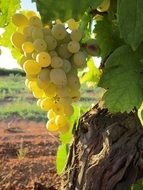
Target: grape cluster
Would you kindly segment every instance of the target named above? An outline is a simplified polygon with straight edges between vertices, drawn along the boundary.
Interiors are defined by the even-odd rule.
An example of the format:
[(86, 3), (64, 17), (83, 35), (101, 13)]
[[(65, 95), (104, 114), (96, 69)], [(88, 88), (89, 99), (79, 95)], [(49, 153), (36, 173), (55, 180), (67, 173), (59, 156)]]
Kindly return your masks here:
[[(33, 93), (34, 97), (38, 99), (36, 104), (41, 107), (41, 109), (47, 112), (48, 121), (46, 126), (48, 130), (53, 132), (57, 131), (61, 133), (65, 133), (68, 132), (70, 126), (69, 122), (69, 118), (73, 113), (73, 108), (72, 103), (80, 99), (80, 82), (78, 76), (78, 69), (85, 67), (86, 63), (86, 57), (83, 51), (82, 51), (79, 43), (82, 38), (82, 32), (78, 30), (78, 23), (73, 19), (68, 20), (65, 24), (57, 22), (53, 23), (52, 26), (43, 26), (40, 18), (33, 12), (29, 12), (25, 15), (18, 13), (14, 14), (12, 19), (13, 23), (17, 26), (17, 30), (13, 33), (11, 37), (11, 41), (14, 47), (23, 54), (20, 63), (22, 67), (26, 74), (26, 79), (25, 84)], [(70, 29), (68, 33), (67, 29)]]

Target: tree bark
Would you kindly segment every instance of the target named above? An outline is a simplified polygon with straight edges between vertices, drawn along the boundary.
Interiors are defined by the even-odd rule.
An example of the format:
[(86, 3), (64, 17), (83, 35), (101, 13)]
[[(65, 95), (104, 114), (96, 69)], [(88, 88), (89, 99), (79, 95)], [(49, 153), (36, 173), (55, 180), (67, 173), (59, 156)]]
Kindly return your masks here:
[(129, 114), (125, 113), (113, 114), (109, 113), (107, 109), (101, 108), (97, 104), (95, 107), (81, 117), (79, 121), (78, 127), (74, 134), (74, 141), (70, 148), (70, 151), (66, 168), (65, 172), (62, 178), (62, 185), (61, 190), (129, 190), (132, 184), (136, 182), (140, 178), (143, 176), (143, 162), (142, 158), (143, 154), (143, 130), (140, 122), (135, 111)]

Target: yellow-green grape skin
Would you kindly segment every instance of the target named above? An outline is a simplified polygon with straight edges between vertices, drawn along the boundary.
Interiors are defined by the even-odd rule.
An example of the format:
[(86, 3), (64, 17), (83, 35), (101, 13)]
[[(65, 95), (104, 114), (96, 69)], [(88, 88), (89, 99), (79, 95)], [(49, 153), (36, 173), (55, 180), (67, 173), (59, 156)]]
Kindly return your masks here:
[(44, 51), (46, 50), (47, 46), (46, 42), (42, 39), (36, 39), (33, 43), (35, 50), (39, 52)]
[(57, 117), (56, 115), (55, 122), (58, 127), (59, 127), (59, 131), (62, 133), (67, 133), (70, 127), (70, 125), (68, 119), (63, 115), (58, 115)]
[(55, 84), (51, 83), (50, 82), (45, 90), (44, 88), (45, 94), (47, 97), (52, 97), (56, 96), (56, 88)]
[(73, 74), (69, 73), (71, 74), (67, 74), (68, 86), (70, 88), (77, 90), (80, 88), (80, 83), (79, 79), (77, 75)]
[(74, 54), (73, 57), (73, 62), (77, 69), (78, 68), (82, 68), (86, 66), (86, 57), (84, 53), (80, 51), (79, 52)]
[(51, 67), (54, 68), (58, 68), (62, 67), (63, 63), (63, 60), (59, 57), (55, 57), (57, 56), (53, 57), (52, 56), (51, 63)]
[(24, 26), (23, 33), (25, 36), (26, 37), (32, 37), (32, 31), (34, 27), (33, 26), (29, 26), (29, 25), (25, 27)]
[(38, 87), (38, 85), (36, 83), (36, 87), (32, 89), (33, 93), (33, 96), (38, 99), (40, 99), (44, 97), (44, 91)]
[(72, 99), (73, 98), (69, 97), (69, 93), (68, 95), (64, 97), (60, 97), (60, 98), (59, 102), (65, 107), (67, 105), (71, 105), (72, 103)]
[(55, 118), (53, 118), (49, 120), (48, 121), (46, 125), (47, 130), (50, 132), (57, 132), (59, 129), (55, 122)]
[(56, 39), (52, 36), (49, 35), (44, 38), (47, 44), (47, 50), (49, 51), (53, 50), (57, 47), (57, 43)]
[(28, 18), (27, 20), (26, 16), (22, 15), (24, 14), (17, 13), (15, 14), (14, 14), (12, 18), (12, 22), (17, 26), (19, 27), (22, 26), (26, 26), (28, 22)]
[(51, 63), (51, 57), (49, 53), (45, 52), (41, 52), (39, 53), (38, 53), (36, 57), (36, 61), (38, 62), (41, 67), (48, 67)]
[(70, 35), (71, 34), (67, 33), (64, 39), (60, 40), (57, 41), (59, 47), (61, 44), (65, 44), (70, 42), (71, 40)]
[(14, 32), (11, 37), (11, 42), (16, 48), (21, 49), (22, 47), (22, 45), (25, 41), (25, 36), (22, 34), (18, 32)]
[(64, 73), (68, 73), (71, 69), (71, 65), (70, 61), (69, 61), (66, 59), (63, 60), (63, 64), (62, 69), (66, 72)]
[(71, 57), (72, 53), (70, 51), (69, 53), (68, 46), (67, 44), (61, 44), (57, 49), (57, 51), (60, 57), (67, 59), (69, 59)]
[(24, 42), (22, 45), (22, 50), (26, 53), (32, 53), (34, 51), (34, 47), (32, 42)]
[(50, 78), (51, 82), (52, 82), (57, 85), (61, 86), (65, 86), (67, 83), (67, 78), (65, 73), (62, 69), (58, 68), (56, 69), (52, 69), (50, 72)]
[(51, 29), (50, 28), (46, 28), (46, 27), (42, 29), (43, 31), (44, 36), (51, 35), (52, 35)]
[(42, 100), (43, 99), (38, 99), (36, 103), (39, 108)]
[(80, 49), (80, 45), (79, 42), (73, 41), (72, 41), (68, 43), (68, 48), (69, 52), (73, 53), (77, 53)]
[(101, 4), (97, 7), (97, 10), (100, 12), (104, 12), (108, 10), (110, 6), (110, 0), (103, 0)]
[(28, 60), (24, 63), (23, 68), (26, 73), (26, 74), (30, 75), (34, 75), (38, 74), (41, 70), (41, 68), (39, 64), (35, 61), (31, 59), (32, 60)]
[(43, 39), (44, 36), (43, 33), (42, 29), (37, 28), (33, 28), (32, 32), (32, 36), (33, 40), (39, 39)]
[(73, 99), (71, 100), (75, 102), (80, 100), (81, 95), (79, 90), (74, 89), (70, 89), (69, 94), (69, 96)]
[(36, 81), (37, 79), (37, 74), (35, 75), (27, 75), (26, 73), (26, 78), (30, 81)]
[(29, 19), (34, 16), (36, 16), (36, 13), (33, 11), (30, 11), (26, 12), (26, 17)]
[(70, 30), (74, 30), (78, 29), (79, 25), (78, 22), (77, 22), (73, 19), (72, 18), (67, 21), (68, 27)]
[(38, 78), (36, 79), (37, 85), (40, 89), (41, 89), (45, 91), (45, 89), (49, 88), (48, 87), (48, 82), (46, 83), (41, 80)]
[(54, 104), (52, 108), (53, 110), (57, 115), (65, 113), (64, 112), (64, 108), (62, 104), (58, 102), (54, 103)]
[(82, 38), (82, 32), (78, 30), (73, 30), (70, 35), (70, 36), (72, 40), (72, 41), (76, 41), (79, 42)]
[(50, 51), (49, 53), (51, 57), (59, 56), (58, 55), (56, 51), (55, 51)]
[(60, 96), (60, 98), (63, 97), (61, 98), (66, 97), (68, 96), (68, 91), (67, 87), (63, 86), (65, 87), (57, 87), (56, 90), (58, 96)]
[(38, 75), (38, 78), (42, 81), (46, 83), (49, 83), (50, 81), (50, 70), (47, 68), (43, 69), (42, 69)]
[(54, 103), (53, 103), (52, 99), (48, 98), (44, 98), (41, 102), (40, 106), (42, 110), (47, 111), (48, 111), (53, 108)]
[(28, 58), (23, 55), (20, 60), (19, 63), (22, 68), (23, 68), (23, 66), (24, 62), (28, 60), (30, 58)]
[(54, 109), (50, 109), (47, 114), (47, 116), (49, 120), (56, 117), (56, 113), (52, 110)]
[(64, 39), (65, 38), (67, 33), (65, 28), (64, 25), (60, 24), (55, 24), (52, 29), (52, 35), (53, 35), (55, 39), (60, 40)]
[(66, 104), (64, 107), (64, 112), (67, 117), (71, 116), (74, 112), (73, 106), (70, 104)]
[(32, 54), (32, 58), (36, 60), (36, 58), (38, 54), (38, 52), (34, 51)]
[(33, 17), (30, 17), (28, 24), (31, 26), (37, 27), (38, 28), (42, 28), (42, 23), (39, 17), (35, 16), (31, 16)]

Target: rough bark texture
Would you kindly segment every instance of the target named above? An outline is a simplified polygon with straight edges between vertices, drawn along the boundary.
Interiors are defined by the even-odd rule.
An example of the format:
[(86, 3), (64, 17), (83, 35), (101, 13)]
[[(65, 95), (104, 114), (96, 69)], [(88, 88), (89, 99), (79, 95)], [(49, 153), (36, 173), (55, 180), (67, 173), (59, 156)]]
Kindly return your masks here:
[(100, 109), (97, 104), (93, 109), (81, 117), (79, 121), (79, 125), (77, 130), (74, 135), (75, 138), (70, 150), (68, 161), (65, 174), (63, 176), (63, 180), (61, 190), (129, 190), (132, 184), (138, 179), (143, 176), (143, 163), (142, 159), (143, 149), (143, 130), (139, 121), (137, 117), (136, 113), (124, 114), (118, 114), (114, 115), (109, 113), (107, 109)]

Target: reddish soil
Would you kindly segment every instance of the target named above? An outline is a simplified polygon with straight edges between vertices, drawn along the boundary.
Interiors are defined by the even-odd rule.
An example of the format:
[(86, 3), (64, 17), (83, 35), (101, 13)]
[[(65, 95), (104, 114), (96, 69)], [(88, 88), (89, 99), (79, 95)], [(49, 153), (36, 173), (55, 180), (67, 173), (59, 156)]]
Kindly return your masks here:
[[(47, 187), (53, 186), (58, 189), (59, 185), (59, 178), (56, 174), (55, 163), (55, 157), (58, 145), (58, 140), (57, 136), (52, 134), (48, 133), (45, 127), (45, 123), (40, 122), (40, 123), (35, 122), (31, 121), (25, 121), (18, 119), (6, 121), (0, 121), (0, 190), (32, 190), (35, 182), (40, 183)], [(22, 153), (25, 153), (22, 160), (22, 156), (18, 156), (19, 148), (22, 148)]]

